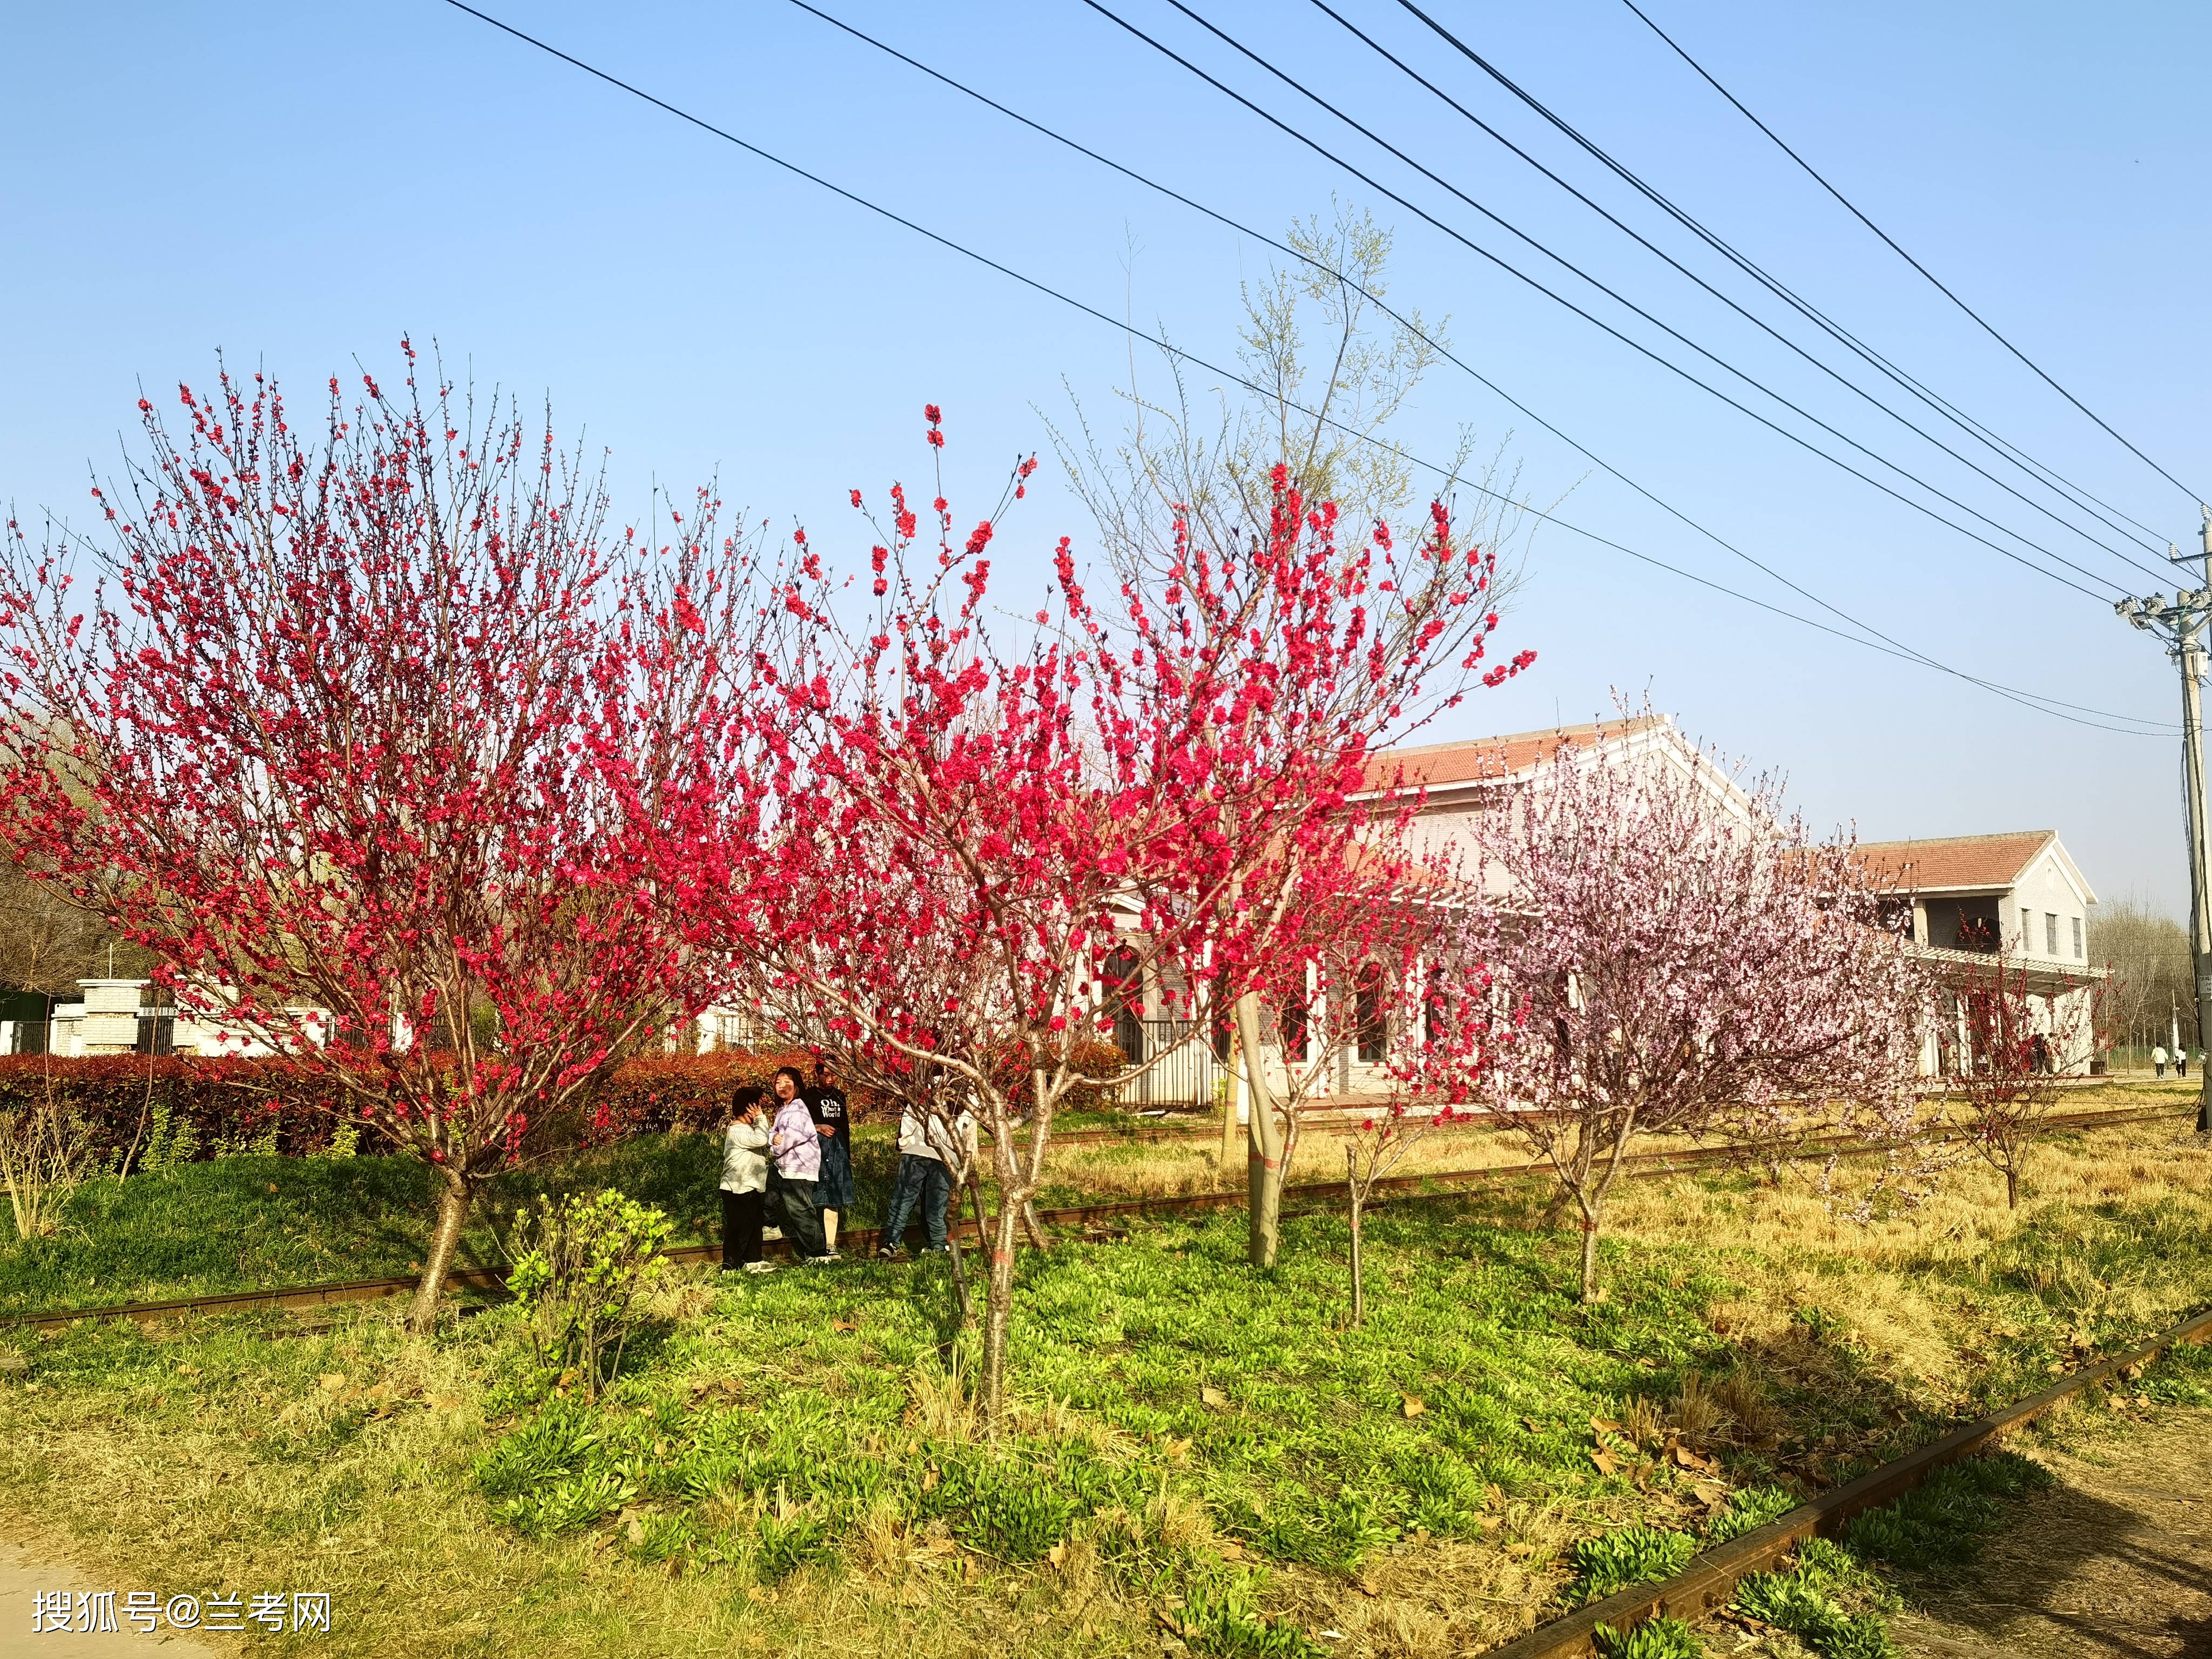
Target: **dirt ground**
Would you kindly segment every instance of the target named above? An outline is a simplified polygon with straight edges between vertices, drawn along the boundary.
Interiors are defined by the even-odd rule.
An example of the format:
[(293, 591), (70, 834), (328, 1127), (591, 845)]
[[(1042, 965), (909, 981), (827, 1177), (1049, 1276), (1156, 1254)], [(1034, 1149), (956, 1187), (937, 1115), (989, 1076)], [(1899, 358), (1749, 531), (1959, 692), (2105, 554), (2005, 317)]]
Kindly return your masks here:
[(1902, 1651), (1914, 1659), (1996, 1659), (1999, 1656), (2074, 1659), (2080, 1656), (2161, 1659), (2212, 1655), (2212, 1410), (2161, 1409), (2127, 1432), (2102, 1432), (2070, 1450), (2026, 1447), (2053, 1469), (2061, 1484), (2024, 1504), (2018, 1519), (1968, 1568), (1907, 1590), (1916, 1609), (1890, 1621)]

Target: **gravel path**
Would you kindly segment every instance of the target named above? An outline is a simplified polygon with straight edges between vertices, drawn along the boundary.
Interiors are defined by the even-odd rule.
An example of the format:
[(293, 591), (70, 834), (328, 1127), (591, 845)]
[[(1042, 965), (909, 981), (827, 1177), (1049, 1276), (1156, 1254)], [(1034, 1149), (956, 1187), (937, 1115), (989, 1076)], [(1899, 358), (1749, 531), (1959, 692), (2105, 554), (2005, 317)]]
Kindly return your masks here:
[[(164, 1631), (155, 1636), (142, 1635), (123, 1617), (124, 1586), (95, 1580), (75, 1567), (35, 1557), (21, 1545), (0, 1540), (0, 1659), (31, 1659), (33, 1655), (50, 1659), (221, 1659), (217, 1649), (202, 1641), (185, 1639)], [(64, 1590), (74, 1593), (114, 1590), (117, 1630), (114, 1633), (41, 1631), (33, 1634), (34, 1595)]]
[(2045, 1449), (2037, 1454), (2060, 1479), (2057, 1489), (2027, 1501), (2018, 1521), (1990, 1542), (1978, 1561), (1914, 1595), (1920, 1611), (1893, 1617), (1891, 1628), (1911, 1659), (2170, 1659), (2212, 1655), (2212, 1411), (2171, 1409), (2125, 1433), (2106, 1434), (2072, 1454)]

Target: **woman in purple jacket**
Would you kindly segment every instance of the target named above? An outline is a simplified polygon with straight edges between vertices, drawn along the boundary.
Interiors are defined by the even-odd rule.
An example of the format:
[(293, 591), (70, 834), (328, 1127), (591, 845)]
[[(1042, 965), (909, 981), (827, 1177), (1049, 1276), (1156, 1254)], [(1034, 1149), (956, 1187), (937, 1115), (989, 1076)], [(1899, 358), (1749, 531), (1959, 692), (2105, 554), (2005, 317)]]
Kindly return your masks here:
[(770, 1132), (770, 1152), (778, 1172), (777, 1194), (781, 1202), (783, 1234), (799, 1260), (812, 1262), (835, 1260), (824, 1244), (820, 1213), (819, 1185), (822, 1146), (811, 1109), (804, 1097), (802, 1080), (797, 1070), (787, 1066), (777, 1070), (773, 1084), (776, 1110)]

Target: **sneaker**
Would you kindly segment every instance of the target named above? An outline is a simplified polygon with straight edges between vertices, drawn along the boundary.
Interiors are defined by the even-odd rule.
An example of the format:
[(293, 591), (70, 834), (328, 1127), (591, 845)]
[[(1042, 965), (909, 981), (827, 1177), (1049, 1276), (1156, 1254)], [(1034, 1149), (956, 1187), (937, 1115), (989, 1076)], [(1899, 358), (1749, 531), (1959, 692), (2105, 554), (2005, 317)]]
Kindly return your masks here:
[(886, 1261), (896, 1261), (900, 1259), (904, 1254), (902, 1249), (895, 1244), (886, 1244), (878, 1248), (875, 1254), (879, 1259)]
[(774, 1271), (776, 1264), (763, 1260), (743, 1264), (743, 1271), (750, 1273), (763, 1273)]
[(928, 1254), (937, 1254), (950, 1255), (949, 1244), (928, 1244), (922, 1253)]
[(809, 1265), (828, 1265), (837, 1261), (841, 1259), (835, 1252), (803, 1259)]
[(781, 1228), (774, 1226), (763, 1227), (762, 1237), (764, 1241), (781, 1241), (784, 1237)]

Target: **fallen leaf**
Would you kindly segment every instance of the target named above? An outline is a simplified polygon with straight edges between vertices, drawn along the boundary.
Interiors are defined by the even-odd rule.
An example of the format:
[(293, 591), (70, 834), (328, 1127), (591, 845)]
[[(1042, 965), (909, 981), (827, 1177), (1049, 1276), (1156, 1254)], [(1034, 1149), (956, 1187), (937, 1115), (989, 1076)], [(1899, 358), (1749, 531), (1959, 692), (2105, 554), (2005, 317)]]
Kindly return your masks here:
[(1507, 1553), (1510, 1556), (1524, 1559), (1535, 1553), (1535, 1547), (1533, 1543), (1524, 1540), (1508, 1545)]
[(1248, 1559), (1248, 1553), (1237, 1540), (1231, 1539), (1224, 1539), (1219, 1541), (1219, 1552), (1224, 1559), (1235, 1561)]
[(1187, 1456), (1192, 1443), (1188, 1437), (1171, 1438), (1166, 1443), (1166, 1455), (1172, 1461), (1182, 1461)]
[(344, 1372), (333, 1372), (320, 1375), (319, 1380), (320, 1387), (327, 1392), (335, 1394), (344, 1388), (349, 1379)]
[(1610, 1476), (1615, 1474), (1619, 1467), (1618, 1462), (1604, 1449), (1595, 1449), (1590, 1454), (1593, 1462), (1602, 1474)]
[(1402, 1397), (1402, 1413), (1405, 1418), (1410, 1419), (1424, 1414), (1426, 1410), (1425, 1403), (1417, 1396), (1407, 1395)]
[(926, 1470), (920, 1489), (925, 1492), (933, 1490), (939, 1482), (939, 1471), (933, 1465)]
[(1620, 1433), (1623, 1425), (1617, 1420), (1593, 1416), (1589, 1419), (1594, 1434)]
[(1364, 1595), (1373, 1597), (1379, 1595), (1379, 1590), (1370, 1578), (1363, 1576), (1354, 1580), (1355, 1586)]
[(1201, 1388), (1201, 1401), (1207, 1407), (1216, 1408), (1225, 1408), (1229, 1403), (1228, 1398), (1224, 1393), (1209, 1385)]
[(1047, 1551), (1047, 1559), (1055, 1568), (1061, 1566), (1066, 1559), (1066, 1547), (1061, 1544), (1055, 1544)]
[(834, 1332), (849, 1333), (857, 1331), (859, 1328), (857, 1322), (848, 1320), (841, 1319), (831, 1322), (830, 1329)]
[(644, 1536), (644, 1528), (641, 1521), (632, 1517), (624, 1529), (624, 1536), (632, 1546), (637, 1546), (642, 1542)]

